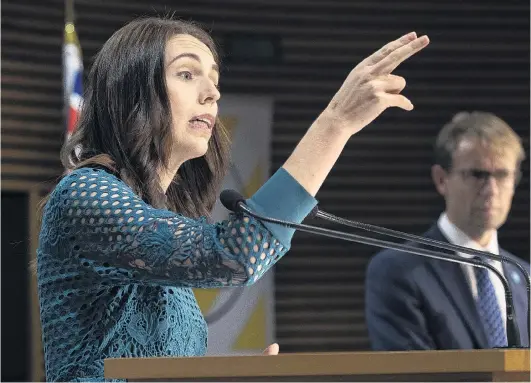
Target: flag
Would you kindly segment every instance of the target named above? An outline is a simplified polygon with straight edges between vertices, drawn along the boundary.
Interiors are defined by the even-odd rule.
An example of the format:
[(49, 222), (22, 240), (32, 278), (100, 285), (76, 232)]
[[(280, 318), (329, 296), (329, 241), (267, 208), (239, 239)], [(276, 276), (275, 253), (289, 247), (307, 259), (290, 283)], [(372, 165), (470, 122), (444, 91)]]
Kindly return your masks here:
[(83, 91), (82, 86), (83, 66), (81, 50), (75, 27), (73, 22), (67, 22), (65, 25), (64, 36), (63, 59), (64, 102), (65, 108), (66, 134), (67, 140), (73, 132), (79, 115), (83, 100), (82, 97)]

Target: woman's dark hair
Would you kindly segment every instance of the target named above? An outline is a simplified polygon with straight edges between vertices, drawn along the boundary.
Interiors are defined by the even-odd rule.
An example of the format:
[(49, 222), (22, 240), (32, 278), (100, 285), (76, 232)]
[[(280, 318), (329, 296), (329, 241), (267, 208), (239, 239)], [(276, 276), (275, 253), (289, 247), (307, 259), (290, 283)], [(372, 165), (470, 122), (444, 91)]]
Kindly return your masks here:
[(213, 208), (228, 165), (229, 142), (226, 132), (218, 119), (214, 128), (208, 150), (204, 156), (187, 161), (181, 165), (176, 176), (165, 194), (160, 186), (159, 171), (169, 164), (172, 147), (172, 120), (165, 79), (165, 49), (167, 41), (177, 34), (192, 35), (209, 48), (218, 64), (219, 60), (214, 41), (203, 29), (189, 22), (167, 18), (150, 17), (135, 20), (126, 25), (112, 35), (96, 56), (89, 73), (81, 113), (74, 133), (61, 149), (61, 160), (67, 171), (83, 167), (97, 166), (107, 168), (123, 180), (146, 202), (157, 208), (166, 208), (190, 217), (209, 216)]

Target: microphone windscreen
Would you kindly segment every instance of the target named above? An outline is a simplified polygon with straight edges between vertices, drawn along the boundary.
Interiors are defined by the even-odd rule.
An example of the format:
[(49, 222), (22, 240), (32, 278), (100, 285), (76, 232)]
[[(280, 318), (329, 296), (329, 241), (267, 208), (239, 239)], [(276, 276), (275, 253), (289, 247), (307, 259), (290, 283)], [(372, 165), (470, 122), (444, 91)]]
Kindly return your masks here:
[(225, 208), (229, 210), (237, 213), (240, 209), (238, 205), (241, 202), (245, 203), (245, 198), (238, 192), (234, 190), (228, 189), (221, 192), (220, 197), (220, 201)]

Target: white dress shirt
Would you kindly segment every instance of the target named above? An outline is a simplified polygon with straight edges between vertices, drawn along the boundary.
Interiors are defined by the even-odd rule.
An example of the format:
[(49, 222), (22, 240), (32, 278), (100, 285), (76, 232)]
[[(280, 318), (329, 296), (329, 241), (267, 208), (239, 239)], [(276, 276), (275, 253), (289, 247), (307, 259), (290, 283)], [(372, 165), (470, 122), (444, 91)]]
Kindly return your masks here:
[[(437, 223), (440, 230), (450, 243), (460, 246), (482, 251), (486, 251), (494, 254), (499, 255), (499, 248), (496, 230), (492, 236), (488, 245), (483, 247), (473, 240), (450, 221), (446, 213), (442, 213)], [(497, 300), (501, 309), (504, 327), (506, 327), (506, 320), (505, 311), (506, 309), (505, 294), (502, 283), (494, 272), (489, 272), (488, 274), (493, 284)], [(470, 286), (474, 298), (476, 301), (478, 296), (476, 279), (473, 266), (469, 265), (461, 265), (464, 271)], [(487, 262), (503, 274), (503, 270), (501, 262), (483, 258), (483, 261)], [(457, 252), (458, 255), (468, 258), (473, 258), (474, 255)]]

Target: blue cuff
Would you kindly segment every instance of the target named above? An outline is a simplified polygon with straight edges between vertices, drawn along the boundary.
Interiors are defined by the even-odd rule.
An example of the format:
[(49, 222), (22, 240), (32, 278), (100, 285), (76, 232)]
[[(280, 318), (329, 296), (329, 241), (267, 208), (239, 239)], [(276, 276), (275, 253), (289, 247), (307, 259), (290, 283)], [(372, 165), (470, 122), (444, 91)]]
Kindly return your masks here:
[[(251, 198), (245, 201), (249, 207), (259, 214), (269, 217), (297, 223), (301, 223), (304, 219), (312, 210), (317, 205), (318, 201), (305, 190), (286, 170), (281, 167)], [(295, 229), (287, 228), (281, 225), (264, 222), (262, 223), (268, 228), (284, 247), (289, 248)]]

